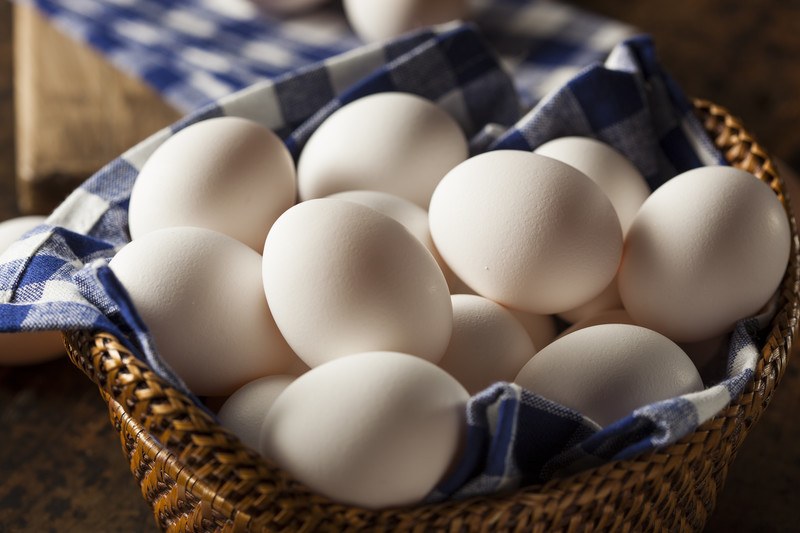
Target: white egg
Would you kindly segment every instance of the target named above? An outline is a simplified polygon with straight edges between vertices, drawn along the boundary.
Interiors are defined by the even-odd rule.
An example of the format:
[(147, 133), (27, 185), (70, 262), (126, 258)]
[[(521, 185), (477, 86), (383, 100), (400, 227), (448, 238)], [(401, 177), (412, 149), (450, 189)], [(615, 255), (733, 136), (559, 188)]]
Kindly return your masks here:
[[(64, 355), (65, 351), (61, 334), (56, 331), (0, 333), (0, 365), (25, 365), (38, 363), (58, 358)], [(37, 216), (28, 216), (6, 220), (0, 222), (0, 256), (24, 234), (45, 222), (45, 217)]]
[(215, 230), (230, 236), (260, 252), (269, 229), (278, 216), (295, 202), (296, 186), (294, 163), (285, 145), (273, 132), (251, 120), (235, 117), (218, 117), (195, 123), (169, 137), (146, 161), (132, 188), (129, 212), (130, 237), (137, 239), (156, 229), (178, 226), (195, 226)]
[(404, 227), (433, 253), (435, 249), (430, 235), (427, 212), (417, 204), (393, 194), (378, 191), (364, 190), (350, 190), (329, 195), (328, 198), (332, 198), (349, 201), (369, 207), (401, 223)]
[(398, 222), (368, 207), (348, 201), (326, 198), (303, 202), (291, 208), (276, 221), (266, 240), (263, 257), (263, 280), (266, 297), (277, 324), (289, 344), (308, 365), (313, 367), (337, 357), (367, 351), (403, 351), (436, 362), (445, 351), (452, 329), (452, 308), (445, 278), (429, 251)]
[(558, 313), (559, 317), (567, 322), (574, 324), (582, 321), (604, 311), (616, 309), (623, 307), (619, 293), (617, 277), (615, 276), (611, 283), (597, 296), (584, 304), (570, 310)]
[(507, 308), (521, 324), (527, 332), (531, 339), (536, 350), (539, 350), (551, 342), (556, 338), (558, 329), (554, 318), (550, 315), (545, 315), (521, 311), (511, 308)]
[(435, 190), (429, 210), (430, 229), (434, 242), (445, 261), (462, 280), (479, 294), (509, 307), (540, 314), (550, 314), (568, 310), (586, 302), (600, 293), (611, 281), (619, 264), (622, 248), (622, 235), (618, 219), (609, 200), (596, 184), (572, 167), (553, 159), (522, 151), (495, 151), (472, 157), (449, 172)]
[(240, 242), (212, 230), (190, 227), (174, 227), (151, 232), (123, 247), (110, 262), (110, 267), (129, 294), (136, 309), (152, 334), (158, 353), (195, 394), (212, 396), (229, 394), (246, 383), (265, 375), (285, 373), (296, 357), (281, 336), (269, 312), (261, 281), (261, 256)]
[(362, 190), (352, 190), (336, 193), (328, 196), (328, 198), (351, 201), (371, 208), (399, 222), (428, 249), (436, 260), (444, 275), (451, 293), (465, 288), (464, 284), (452, 271), (440, 255), (434, 244), (430, 234), (427, 211), (410, 201), (395, 195), (378, 191)]
[(296, 377), (291, 375), (273, 375), (259, 378), (248, 383), (234, 392), (225, 402), (220, 409), (217, 416), (222, 426), (234, 433), (243, 443), (254, 450), (258, 450), (262, 426), (268, 412), (275, 400)]
[(380, 1), (370, 0), (344, 0), (345, 13), (349, 23), (360, 38), (367, 42), (384, 40), (396, 37), (411, 30), (431, 25), (439, 24), (467, 17), (469, 13), (469, 8), (467, 0), (387, 0)]
[(376, 190), (391, 193), (411, 201), (427, 209), (431, 194), (439, 181), (448, 171), (467, 157), (468, 149), (466, 138), (456, 121), (445, 111), (427, 99), (407, 93), (389, 92), (366, 96), (344, 106), (325, 120), (311, 136), (302, 151), (298, 163), (298, 186), (301, 200), (324, 197), (345, 190)]
[[(538, 147), (534, 153), (557, 159), (574, 167), (585, 174), (597, 184), (609, 198), (619, 218), (624, 237), (627, 232), (637, 212), (650, 193), (650, 188), (643, 176), (633, 164), (619, 152), (607, 144), (591, 138), (570, 136), (554, 139)], [(590, 301), (574, 309), (560, 313), (559, 317), (571, 323), (576, 323), (603, 311), (622, 307), (617, 285), (616, 278), (602, 293)]]
[(621, 324), (636, 325), (636, 324), (625, 309), (619, 308), (618, 309), (606, 310), (599, 312), (573, 324), (569, 327), (559, 334), (557, 338), (563, 337), (578, 330), (597, 325), (608, 324)]
[(468, 394), (458, 382), (438, 367), (418, 357), (392, 352), (372, 352), (343, 357), (312, 369), (289, 385), (273, 404), (262, 427), (260, 447), (263, 454), (313, 490), (340, 502), (370, 508), (379, 508), (415, 504), (424, 499), (457, 460), (465, 430), (465, 410)]
[(609, 198), (619, 218), (623, 234), (626, 234), (638, 210), (649, 195), (650, 189), (645, 179), (635, 166), (619, 152), (607, 144), (592, 138), (571, 136), (554, 139), (538, 147), (534, 153), (559, 160), (574, 167), (585, 174), (597, 184)]
[(24, 216), (0, 221), (0, 256), (13, 244), (17, 241), (25, 234), (45, 222), (46, 218), (42, 216)]
[(520, 372), (515, 382), (528, 390), (579, 412), (604, 427), (629, 414), (635, 409), (651, 403), (702, 390), (703, 384), (698, 372), (687, 355), (673, 342), (662, 335), (642, 327), (624, 324), (604, 324), (581, 329), (558, 339), (537, 353)]
[(618, 277), (620, 293), (624, 306), (637, 323), (660, 332), (677, 342), (693, 342), (709, 339), (731, 330), (736, 321), (755, 314), (769, 299), (778, 287), (785, 272), (790, 251), (791, 234), (786, 212), (770, 187), (745, 171), (729, 167), (702, 167), (680, 174), (657, 189), (642, 206), (627, 235), (624, 254)]
[(533, 344), (527, 332), (510, 311), (495, 302), (479, 296), (462, 294), (451, 296), (453, 308), (453, 332), (447, 350), (438, 365), (463, 385), (470, 394), (474, 394), (499, 381), (512, 381), (520, 370), (536, 352)]

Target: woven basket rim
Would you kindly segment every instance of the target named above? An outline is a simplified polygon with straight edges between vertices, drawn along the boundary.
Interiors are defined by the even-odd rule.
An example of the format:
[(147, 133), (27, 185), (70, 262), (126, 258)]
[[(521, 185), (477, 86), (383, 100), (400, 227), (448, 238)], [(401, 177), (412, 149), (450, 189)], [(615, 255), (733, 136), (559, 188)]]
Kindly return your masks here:
[[(798, 320), (798, 279), (799, 251), (797, 226), (785, 187), (772, 160), (727, 110), (703, 99), (693, 101), (708, 133), (732, 165), (748, 170), (773, 188), (786, 210), (793, 235), (790, 262), (781, 289), (781, 302), (756, 368), (755, 378), (737, 399), (690, 435), (667, 447), (626, 460), (617, 461), (504, 494), (397, 509), (370, 511), (337, 503), (312, 492), (248, 448), (183, 395), (126, 350), (115, 336), (103, 331), (64, 332), (69, 358), (96, 384), (109, 407), (111, 421), (120, 434), (125, 455), (160, 526), (173, 529), (293, 529), (299, 525), (307, 529), (401, 529), (424, 526), (436, 529), (443, 524), (462, 523), (467, 530), (476, 523), (488, 528), (556, 526), (584, 522), (600, 528), (618, 523), (646, 527), (659, 524), (678, 527), (702, 525), (715, 504), (715, 495), (724, 482), (727, 469), (744, 437), (760, 416), (785, 370)], [(671, 500), (674, 488), (658, 488), (693, 474), (696, 484), (707, 483), (709, 487), (700, 497), (703, 509), (681, 510), (679, 496)], [(656, 500), (664, 490), (663, 510), (638, 500), (637, 491), (654, 490)], [(720, 455), (695, 474), (685, 473), (688, 463), (703, 460), (703, 454)], [(630, 498), (624, 514), (614, 498)], [(582, 510), (593, 508), (591, 523)]]

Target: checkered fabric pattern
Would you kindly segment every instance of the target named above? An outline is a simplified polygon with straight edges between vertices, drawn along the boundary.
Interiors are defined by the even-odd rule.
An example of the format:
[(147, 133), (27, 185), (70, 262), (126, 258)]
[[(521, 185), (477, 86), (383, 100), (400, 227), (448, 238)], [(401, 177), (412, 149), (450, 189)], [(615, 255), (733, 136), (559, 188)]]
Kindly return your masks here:
[[(349, 27), (338, 3), (305, 15), (282, 19), (258, 9), (254, 3), (247, 0), (16, 0), (33, 4), (57, 26), (76, 39), (90, 44), (122, 70), (147, 82), (179, 109), (190, 111), (263, 79), (272, 79), (303, 66), (340, 54), (362, 44)], [(501, 56), (506, 67), (514, 70), (523, 105), (527, 107), (591, 62), (603, 60), (614, 45), (634, 32), (632, 27), (569, 6), (545, 0), (470, 0), (474, 21)]]
[[(144, 162), (168, 136), (194, 122), (222, 115), (248, 117), (278, 132), (296, 157), (315, 128), (334, 111), (351, 100), (378, 92), (400, 90), (422, 95), (449, 111), (471, 137), (473, 153), (500, 148), (528, 150), (555, 136), (579, 134), (601, 138), (630, 157), (654, 187), (680, 170), (723, 160), (707, 140), (681, 92), (659, 66), (647, 36), (629, 40), (614, 48), (605, 63), (589, 66), (542, 99), (529, 113), (523, 115), (515, 84), (481, 33), (472, 25), (457, 25), (410, 35), (384, 45), (366, 46), (303, 68), (273, 81), (262, 81), (219, 100), (159, 132), (111, 162), (77, 190), (40, 226), (21, 238), (0, 257), (0, 331), (52, 329), (101, 329), (114, 333), (157, 372), (183, 389), (183, 385), (161, 360), (148, 331), (108, 266), (109, 259), (128, 242), (127, 211), (131, 188)], [(753, 375), (765, 315), (740, 322), (732, 336), (727, 372), (723, 382), (699, 392), (642, 407), (611, 426), (601, 429), (577, 413), (508, 383), (499, 383), (472, 397), (467, 405), (468, 439), (466, 449), (452, 475), (429, 496), (431, 500), (488, 493), (544, 480), (556, 473), (571, 471), (612, 459), (623, 458), (676, 441), (715, 414), (739, 394)]]

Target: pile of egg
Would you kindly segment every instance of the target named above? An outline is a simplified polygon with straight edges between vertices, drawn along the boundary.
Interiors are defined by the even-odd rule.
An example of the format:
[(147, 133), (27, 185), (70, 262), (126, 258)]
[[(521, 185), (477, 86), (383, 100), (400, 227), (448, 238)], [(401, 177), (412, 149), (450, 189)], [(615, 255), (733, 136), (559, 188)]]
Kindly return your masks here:
[[(569, 137), (554, 140), (531, 152), (501, 150), (469, 157), (466, 137), (452, 117), (428, 100), (406, 93), (381, 93), (357, 100), (336, 111), (312, 134), (295, 163), (278, 136), (255, 122), (237, 117), (212, 118), (189, 126), (167, 139), (146, 161), (133, 187), (129, 212), (130, 241), (109, 263), (150, 330), (160, 355), (193, 392), (220, 405), (219, 420), (246, 443), (316, 491), (343, 502), (375, 509), (421, 502), (454, 465), (463, 447), (467, 398), (498, 381), (509, 381), (579, 412), (602, 428), (642, 405), (702, 389), (701, 369), (713, 358), (724, 358), (726, 338), (737, 320), (758, 313), (780, 284), (789, 257), (790, 231), (785, 211), (771, 189), (752, 175), (730, 167), (703, 167), (678, 175), (652, 193), (635, 167), (614, 149), (594, 139)], [(558, 336), (556, 317), (573, 325)]]

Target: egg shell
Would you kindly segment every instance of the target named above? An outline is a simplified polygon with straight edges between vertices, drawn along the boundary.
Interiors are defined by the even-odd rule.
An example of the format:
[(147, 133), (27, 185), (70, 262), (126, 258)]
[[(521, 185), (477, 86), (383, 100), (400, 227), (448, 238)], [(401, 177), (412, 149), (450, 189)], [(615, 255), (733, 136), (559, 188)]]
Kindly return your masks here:
[[(29, 332), (0, 333), (0, 365), (23, 365), (34, 364), (58, 358), (64, 355), (65, 351), (62, 337), (59, 331), (37, 331)], [(0, 222), (0, 256), (4, 253), (11, 245), (21, 238), (24, 234), (45, 222), (45, 217), (37, 216), (28, 216), (10, 219)]]
[(438, 0), (434, 1), (416, 0), (394, 0), (388, 1), (362, 0), (344, 0), (343, 4), (348, 21), (358, 36), (366, 42), (386, 40), (398, 36), (411, 30), (430, 25), (438, 24), (466, 17), (469, 12), (467, 0)]
[(619, 218), (624, 236), (630, 226), (638, 210), (651, 192), (648, 184), (640, 172), (625, 156), (609, 145), (593, 138), (570, 136), (551, 140), (536, 148), (534, 153), (556, 159), (572, 166), (582, 172), (595, 182), (609, 198)]
[(262, 426), (269, 410), (276, 399), (296, 377), (291, 375), (274, 375), (259, 378), (246, 384), (237, 390), (227, 399), (218, 412), (217, 416), (221, 424), (232, 432), (246, 445), (254, 450), (258, 450)]
[(253, 121), (237, 117), (218, 117), (192, 124), (169, 137), (145, 162), (132, 188), (129, 212), (130, 237), (137, 239), (156, 229), (179, 226), (195, 226), (215, 230), (230, 236), (260, 252), (269, 229), (278, 216), (296, 201), (296, 179), (294, 163), (285, 145), (273, 132)]
[(595, 297), (611, 282), (619, 263), (622, 247), (622, 235), (618, 219), (609, 200), (596, 184), (576, 169), (559, 161), (527, 152), (505, 150), (485, 153), (468, 159), (448, 173), (435, 190), (429, 210), (430, 229), (434, 242), (445, 261), (462, 280), (479, 294), (509, 307), (540, 314), (551, 314), (571, 309)]
[(615, 276), (611, 283), (597, 296), (588, 302), (570, 310), (558, 313), (559, 318), (573, 324), (580, 322), (604, 311), (622, 308), (623, 306), (619, 292), (617, 277)]
[(371, 509), (419, 503), (437, 484), (456, 460), (461, 447), (465, 426), (465, 410), (468, 394), (456, 380), (431, 363), (415, 356), (390, 352), (370, 352), (342, 357), (312, 369), (289, 385), (273, 404), (262, 427), (261, 452), (313, 490), (341, 502)]
[(581, 329), (558, 339), (538, 352), (520, 372), (515, 382), (528, 390), (579, 412), (604, 427), (629, 414), (635, 409), (651, 403), (702, 390), (703, 386), (700, 376), (689, 358), (676, 344), (660, 334), (642, 327), (624, 324), (604, 324)]
[(789, 255), (791, 235), (787, 216), (779, 200), (769, 186), (741, 169), (717, 166), (694, 169), (675, 177), (656, 190), (642, 206), (627, 235), (624, 254), (618, 277), (620, 294), (625, 307), (637, 323), (660, 332), (677, 342), (694, 342), (709, 339), (731, 330), (736, 321), (756, 314), (778, 287), (785, 272)]
[(451, 293), (465, 289), (464, 284), (452, 271), (440, 255), (434, 244), (430, 235), (427, 211), (410, 201), (395, 195), (378, 191), (362, 190), (352, 190), (329, 195), (328, 198), (350, 201), (369, 207), (399, 222), (430, 251), (443, 273)]
[(323, 197), (346, 190), (377, 190), (397, 195), (427, 209), (433, 190), (444, 175), (468, 156), (467, 141), (458, 124), (448, 113), (427, 99), (407, 93), (386, 92), (371, 95), (355, 100), (336, 111), (323, 122), (311, 136), (302, 151), (298, 161), (298, 184), (300, 199), (305, 200)]
[(261, 256), (240, 242), (212, 230), (190, 227), (174, 227), (153, 231), (123, 247), (110, 262), (110, 267), (129, 294), (134, 305), (153, 336), (157, 351), (163, 359), (195, 394), (215, 396), (229, 394), (246, 383), (262, 376), (286, 372), (296, 357), (281, 336), (269, 312), (261, 281)]
[(618, 309), (606, 310), (600, 312), (586, 318), (573, 324), (558, 335), (557, 339), (579, 330), (596, 325), (607, 324), (623, 324), (636, 325), (636, 324), (625, 309), (619, 308)]
[(539, 350), (551, 342), (556, 338), (558, 331), (555, 319), (550, 315), (545, 315), (525, 312), (510, 308), (506, 308), (511, 312), (524, 328), (527, 332), (536, 350)]
[(429, 251), (398, 222), (368, 207), (348, 201), (325, 198), (303, 202), (290, 209), (278, 219), (267, 237), (263, 257), (263, 280), (266, 297), (276, 322), (288, 343), (307, 365), (313, 367), (336, 357), (367, 351), (403, 351), (437, 363), (447, 346), (452, 328), (452, 308), (445, 278)]
[(451, 296), (453, 308), (453, 331), (447, 350), (438, 365), (463, 385), (470, 394), (474, 394), (499, 381), (512, 381), (520, 370), (536, 352), (528, 333), (511, 312), (493, 301), (479, 296), (462, 294)]

